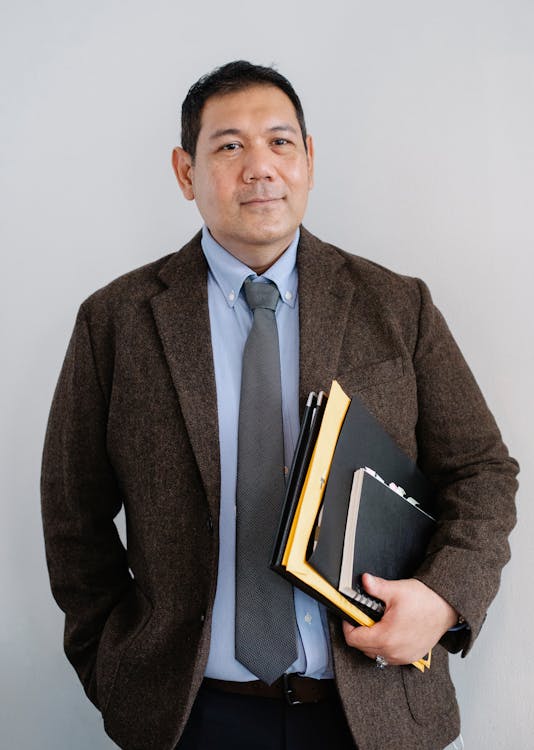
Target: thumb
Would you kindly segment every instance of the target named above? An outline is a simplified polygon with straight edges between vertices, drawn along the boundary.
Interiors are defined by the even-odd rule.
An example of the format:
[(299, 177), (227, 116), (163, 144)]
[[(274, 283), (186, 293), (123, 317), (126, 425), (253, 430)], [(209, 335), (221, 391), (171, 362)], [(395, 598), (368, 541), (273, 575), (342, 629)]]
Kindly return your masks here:
[(362, 580), (365, 591), (372, 596), (387, 602), (387, 599), (390, 592), (390, 581), (367, 573), (362, 575)]

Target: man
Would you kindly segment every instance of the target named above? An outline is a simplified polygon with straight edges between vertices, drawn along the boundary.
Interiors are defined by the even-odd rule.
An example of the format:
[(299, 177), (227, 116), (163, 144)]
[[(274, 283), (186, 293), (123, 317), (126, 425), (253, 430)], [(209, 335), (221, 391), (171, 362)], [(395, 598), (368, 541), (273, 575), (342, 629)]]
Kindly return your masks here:
[[(184, 197), (195, 200), (206, 226), (180, 251), (126, 275), (93, 295), (81, 306), (52, 407), (43, 463), (43, 516), (52, 590), (66, 616), (65, 649), (91, 700), (101, 710), (108, 734), (125, 750), (163, 750), (197, 748), (415, 748), (426, 750), (460, 747), (458, 710), (448, 672), (448, 650), (467, 653), (480, 629), (509, 553), (506, 538), (514, 523), (515, 462), (510, 458), (473, 378), (422, 281), (401, 276), (321, 242), (301, 226), (313, 177), (313, 143), (306, 130), (300, 101), (288, 81), (273, 70), (236, 61), (217, 70), (191, 87), (182, 109), (182, 146), (173, 152), (173, 166)], [(327, 389), (335, 376), (349, 394), (358, 393), (376, 417), (438, 487), (439, 522), (425, 559), (412, 580), (392, 581), (363, 577), (367, 590), (387, 603), (383, 620), (371, 628), (355, 628), (327, 615), (319, 605), (268, 570), (269, 527), (281, 504), (283, 462), (289, 465), (298, 430), (299, 411), (309, 390)], [(112, 520), (124, 504), (128, 539), (124, 550)], [(409, 664), (433, 648), (432, 666), (424, 675)], [(252, 585), (242, 575), (253, 568)], [(263, 410), (263, 401), (279, 405)]]

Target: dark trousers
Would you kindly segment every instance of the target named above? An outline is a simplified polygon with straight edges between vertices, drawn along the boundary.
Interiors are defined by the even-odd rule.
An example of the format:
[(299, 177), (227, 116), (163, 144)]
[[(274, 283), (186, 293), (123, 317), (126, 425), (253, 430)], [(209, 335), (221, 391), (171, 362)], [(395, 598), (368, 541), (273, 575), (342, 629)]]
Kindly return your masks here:
[(203, 686), (197, 697), (183, 735), (175, 750), (323, 750), (330, 747), (336, 750), (356, 750), (339, 699), (334, 698), (318, 702), (291, 706), (284, 700), (228, 693)]

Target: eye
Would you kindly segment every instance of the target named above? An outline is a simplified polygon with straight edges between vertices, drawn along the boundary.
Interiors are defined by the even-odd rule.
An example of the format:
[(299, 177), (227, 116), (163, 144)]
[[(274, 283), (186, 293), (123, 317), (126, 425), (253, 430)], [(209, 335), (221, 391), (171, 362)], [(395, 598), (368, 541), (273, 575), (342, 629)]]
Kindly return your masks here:
[(231, 142), (233, 143), (223, 144), (225, 145), (221, 146), (221, 150), (226, 151), (235, 151), (240, 148), (240, 144), (235, 142)]
[(278, 146), (282, 146), (287, 145), (291, 142), (288, 139), (280, 137), (273, 140), (273, 145)]

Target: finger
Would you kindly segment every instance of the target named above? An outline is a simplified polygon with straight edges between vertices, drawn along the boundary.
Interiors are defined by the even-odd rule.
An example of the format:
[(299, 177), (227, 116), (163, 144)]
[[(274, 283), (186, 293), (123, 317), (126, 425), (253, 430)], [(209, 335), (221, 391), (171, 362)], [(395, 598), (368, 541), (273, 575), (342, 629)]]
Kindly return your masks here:
[(377, 648), (374, 644), (363, 647), (358, 646), (353, 643), (352, 638), (353, 633), (366, 630), (368, 629), (364, 627), (354, 627), (347, 622), (343, 622), (343, 628), (346, 642), (350, 646), (356, 648), (360, 651), (367, 657), (372, 660), (374, 660), (379, 652)]
[(383, 601), (387, 604), (392, 592), (391, 582), (385, 579), (367, 573), (363, 573), (362, 579), (363, 587), (368, 594)]
[(348, 645), (363, 651), (377, 649), (380, 647), (381, 639), (381, 629), (378, 624), (368, 627), (363, 626), (355, 627), (345, 621), (342, 623), (345, 639)]

